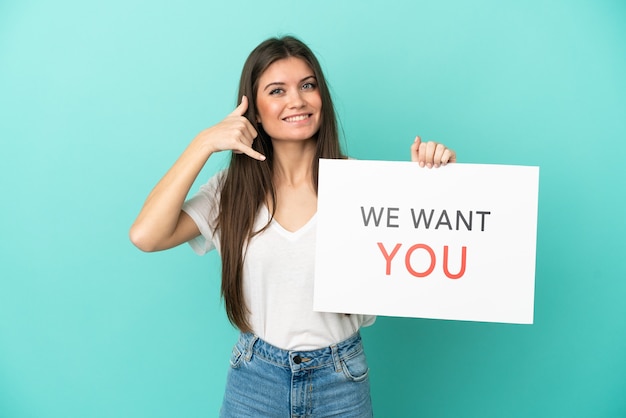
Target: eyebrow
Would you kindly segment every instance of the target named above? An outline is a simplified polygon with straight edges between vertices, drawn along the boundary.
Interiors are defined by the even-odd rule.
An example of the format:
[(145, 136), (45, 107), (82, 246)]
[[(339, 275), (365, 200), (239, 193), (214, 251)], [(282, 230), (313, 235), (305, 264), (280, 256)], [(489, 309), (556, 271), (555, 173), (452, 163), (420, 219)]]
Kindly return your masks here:
[[(274, 86), (281, 86), (287, 84), (284, 82), (270, 82), (272, 83), (268, 83), (264, 88), (263, 91), (266, 91), (269, 87)], [(316, 77), (313, 75), (309, 75), (300, 80), (299, 83), (301, 83), (311, 78), (316, 80)]]

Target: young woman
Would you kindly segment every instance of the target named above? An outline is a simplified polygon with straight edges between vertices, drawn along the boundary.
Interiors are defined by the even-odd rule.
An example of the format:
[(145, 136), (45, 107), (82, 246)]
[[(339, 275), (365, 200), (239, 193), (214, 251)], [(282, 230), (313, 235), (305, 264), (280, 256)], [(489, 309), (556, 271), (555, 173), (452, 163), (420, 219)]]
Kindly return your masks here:
[[(368, 417), (372, 415), (367, 366), (358, 329), (375, 322), (372, 316), (316, 312), (312, 311), (318, 164), (319, 158), (346, 158), (340, 148), (333, 104), (319, 63), (309, 47), (293, 37), (267, 39), (252, 51), (243, 68), (239, 89), (240, 105), (221, 122), (199, 133), (149, 195), (130, 232), (131, 241), (143, 251), (156, 251), (171, 248), (187, 241), (199, 255), (217, 247), (222, 259), (222, 292), (229, 320), (242, 332), (233, 350), (221, 417)], [(435, 167), (456, 161), (455, 153), (441, 144), (422, 141), (417, 137), (411, 146), (411, 158), (422, 166)], [(218, 151), (233, 151), (229, 168), (217, 174), (190, 200), (184, 202), (192, 184), (210, 156)]]

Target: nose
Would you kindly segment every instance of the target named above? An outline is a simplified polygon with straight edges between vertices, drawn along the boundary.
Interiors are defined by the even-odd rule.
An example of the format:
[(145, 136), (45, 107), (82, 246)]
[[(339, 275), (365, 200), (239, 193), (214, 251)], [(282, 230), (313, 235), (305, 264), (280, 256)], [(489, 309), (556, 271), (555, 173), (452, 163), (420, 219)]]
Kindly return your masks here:
[(291, 108), (300, 108), (305, 106), (306, 105), (306, 101), (303, 95), (303, 92), (298, 89), (297, 90), (293, 90), (289, 96), (288, 106)]

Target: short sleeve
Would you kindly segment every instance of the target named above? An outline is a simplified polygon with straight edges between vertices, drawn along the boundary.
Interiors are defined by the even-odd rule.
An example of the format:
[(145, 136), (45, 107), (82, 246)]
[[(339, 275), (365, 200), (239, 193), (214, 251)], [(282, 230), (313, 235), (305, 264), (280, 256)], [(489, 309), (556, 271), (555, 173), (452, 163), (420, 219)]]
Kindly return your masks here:
[(225, 172), (222, 171), (211, 178), (207, 183), (200, 187), (198, 192), (184, 203), (182, 210), (190, 216), (200, 231), (200, 235), (188, 242), (191, 247), (198, 255), (202, 255), (214, 249), (219, 247), (218, 235), (215, 231), (216, 220), (219, 209), (219, 199), (221, 183)]
[(363, 327), (367, 327), (373, 325), (376, 320), (376, 316), (372, 315), (363, 315), (362, 318), (363, 322), (361, 326)]

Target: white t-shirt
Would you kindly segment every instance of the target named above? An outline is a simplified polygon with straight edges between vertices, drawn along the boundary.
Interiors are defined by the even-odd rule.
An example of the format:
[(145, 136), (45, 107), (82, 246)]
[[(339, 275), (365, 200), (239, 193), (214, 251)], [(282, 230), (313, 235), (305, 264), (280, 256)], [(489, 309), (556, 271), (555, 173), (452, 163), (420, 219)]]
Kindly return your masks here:
[[(375, 320), (374, 316), (365, 315), (315, 312), (313, 308), (314, 261), (316, 233), (316, 214), (296, 232), (289, 232), (273, 219), (265, 231), (253, 237), (248, 244), (243, 275), (244, 297), (250, 313), (249, 322), (254, 333), (267, 342), (282, 349), (304, 351), (328, 346), (348, 338), (363, 326), (371, 325)], [(184, 204), (183, 209), (196, 223), (202, 234), (189, 242), (194, 251), (201, 255), (215, 248), (220, 249), (219, 234), (214, 232), (214, 222), (218, 210), (219, 192), (219, 180), (225, 172), (221, 172), (200, 188), (199, 192)], [(255, 221), (254, 229), (258, 230), (265, 226), (270, 217), (268, 210), (263, 204)]]

